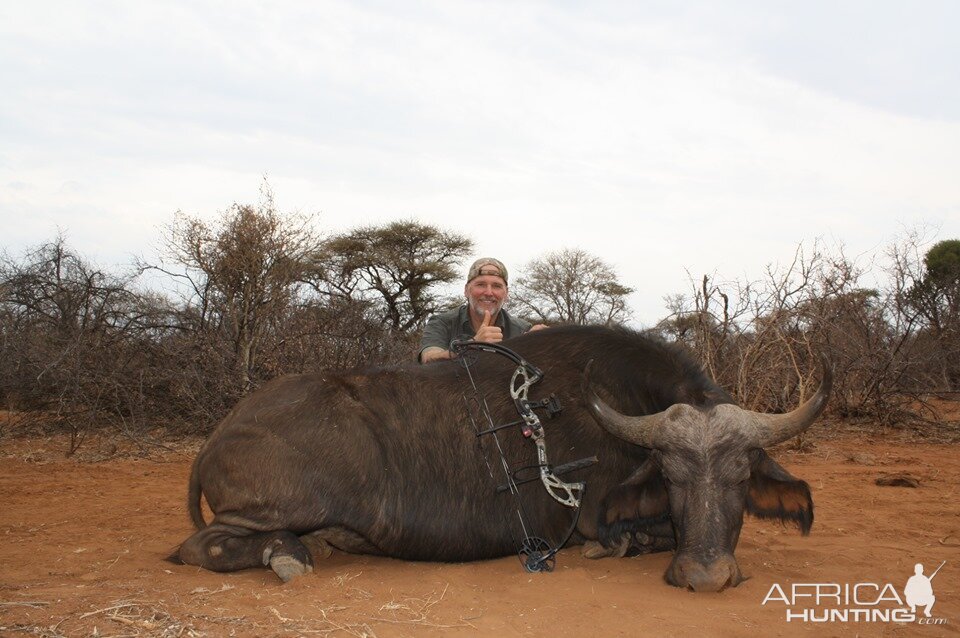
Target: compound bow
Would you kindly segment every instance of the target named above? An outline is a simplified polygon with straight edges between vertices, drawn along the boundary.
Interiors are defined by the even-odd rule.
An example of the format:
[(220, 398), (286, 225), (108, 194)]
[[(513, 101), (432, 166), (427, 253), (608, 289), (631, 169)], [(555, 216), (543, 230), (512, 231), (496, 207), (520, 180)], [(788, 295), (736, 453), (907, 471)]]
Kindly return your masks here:
[[(454, 341), (450, 346), (465, 370), (473, 392), (471, 410), (471, 398), (464, 394), (467, 411), (477, 437), (492, 436), (499, 456), (506, 483), (497, 487), (497, 492), (511, 491), (515, 499), (517, 516), (523, 533), (523, 541), (519, 543), (518, 556), (527, 572), (553, 571), (555, 563), (555, 555), (570, 538), (578, 523), (586, 482), (566, 482), (556, 476), (597, 463), (597, 457), (589, 457), (554, 467), (549, 464), (544, 429), (534, 409), (546, 409), (551, 418), (563, 409), (554, 395), (540, 401), (530, 401), (528, 395), (530, 388), (544, 377), (543, 372), (525, 360), (512, 350), (502, 345), (475, 341)], [(548, 494), (559, 503), (575, 510), (572, 523), (561, 542), (551, 547), (545, 539), (531, 534), (517, 486), (534, 481), (536, 477), (520, 477), (521, 472), (537, 468), (539, 477)], [(508, 389), (521, 419), (496, 426), (486, 401), (478, 389), (471, 370), (474, 359), (465, 354), (471, 351), (488, 352), (504, 356), (516, 364)], [(513, 469), (507, 460), (497, 433), (503, 429), (519, 426), (524, 437), (533, 441), (537, 450), (537, 464)], [(497, 479), (485, 453), (484, 458), (492, 479)], [(487, 427), (481, 430), (474, 412), (486, 422)]]

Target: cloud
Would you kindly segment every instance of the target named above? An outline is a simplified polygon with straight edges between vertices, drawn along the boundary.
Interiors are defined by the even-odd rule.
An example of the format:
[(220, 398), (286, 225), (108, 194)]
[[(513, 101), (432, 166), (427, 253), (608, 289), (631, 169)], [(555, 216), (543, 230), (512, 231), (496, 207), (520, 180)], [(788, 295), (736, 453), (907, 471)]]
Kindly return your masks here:
[(937, 5), (906, 25), (903, 41), (889, 42), (904, 19), (896, 7), (870, 4), (872, 32), (860, 34), (866, 13), (825, 7), (774, 10), (764, 3), (657, 5), (522, 3), (270, 3), (171, 2), (156, 5), (107, 3), (9, 3), (0, 10), (0, 58), (17, 62), (2, 69), (7, 94), (0, 104), (0, 209), (10, 247), (41, 241), (57, 226), (67, 228), (80, 249), (120, 262), (130, 252), (146, 252), (159, 227), (177, 210), (212, 215), (235, 201), (256, 201), (260, 177), (269, 174), (280, 208), (321, 212), (321, 224), (334, 230), (410, 216), (475, 237), (479, 250), (518, 265), (548, 250), (577, 245), (606, 258), (637, 291), (633, 301), (643, 322), (663, 315), (662, 296), (686, 288), (686, 272), (758, 272), (767, 262), (789, 258), (798, 242), (823, 235), (841, 238), (858, 252), (876, 247), (905, 224), (926, 220), (958, 235), (960, 126), (943, 92), (920, 92), (915, 104), (900, 86), (926, 86), (955, 70), (960, 51), (936, 19)]

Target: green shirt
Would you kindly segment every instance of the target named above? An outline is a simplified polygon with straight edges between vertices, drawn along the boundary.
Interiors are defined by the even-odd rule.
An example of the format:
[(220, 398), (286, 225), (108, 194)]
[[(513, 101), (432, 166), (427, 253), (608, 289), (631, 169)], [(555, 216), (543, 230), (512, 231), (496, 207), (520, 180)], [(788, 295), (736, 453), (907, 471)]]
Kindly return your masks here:
[[(451, 342), (455, 340), (471, 340), (475, 334), (469, 315), (466, 303), (458, 308), (446, 312), (433, 315), (428, 321), (424, 329), (417, 356), (418, 362), (425, 348), (438, 347), (449, 351)], [(501, 328), (505, 340), (519, 335), (529, 331), (532, 327), (530, 323), (521, 319), (512, 317), (506, 310), (501, 309), (493, 325)]]

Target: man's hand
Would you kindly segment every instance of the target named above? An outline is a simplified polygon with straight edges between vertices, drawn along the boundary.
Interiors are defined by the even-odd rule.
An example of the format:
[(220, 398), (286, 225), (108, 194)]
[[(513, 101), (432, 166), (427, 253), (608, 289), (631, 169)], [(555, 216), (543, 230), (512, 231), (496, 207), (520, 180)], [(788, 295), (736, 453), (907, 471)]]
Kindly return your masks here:
[(474, 337), (475, 341), (490, 343), (500, 343), (503, 339), (502, 329), (492, 324), (493, 319), (489, 311), (485, 309), (483, 322)]
[(548, 328), (549, 326), (545, 324), (536, 324), (532, 326), (531, 325), (530, 331), (536, 331)]

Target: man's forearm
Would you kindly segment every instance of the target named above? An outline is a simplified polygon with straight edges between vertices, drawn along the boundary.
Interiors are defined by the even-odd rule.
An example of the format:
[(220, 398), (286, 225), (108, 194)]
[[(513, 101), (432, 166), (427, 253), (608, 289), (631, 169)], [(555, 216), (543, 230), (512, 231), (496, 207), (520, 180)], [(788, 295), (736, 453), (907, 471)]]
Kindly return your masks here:
[(423, 349), (420, 355), (420, 362), (424, 364), (436, 361), (452, 359), (452, 353), (446, 349), (434, 346)]

